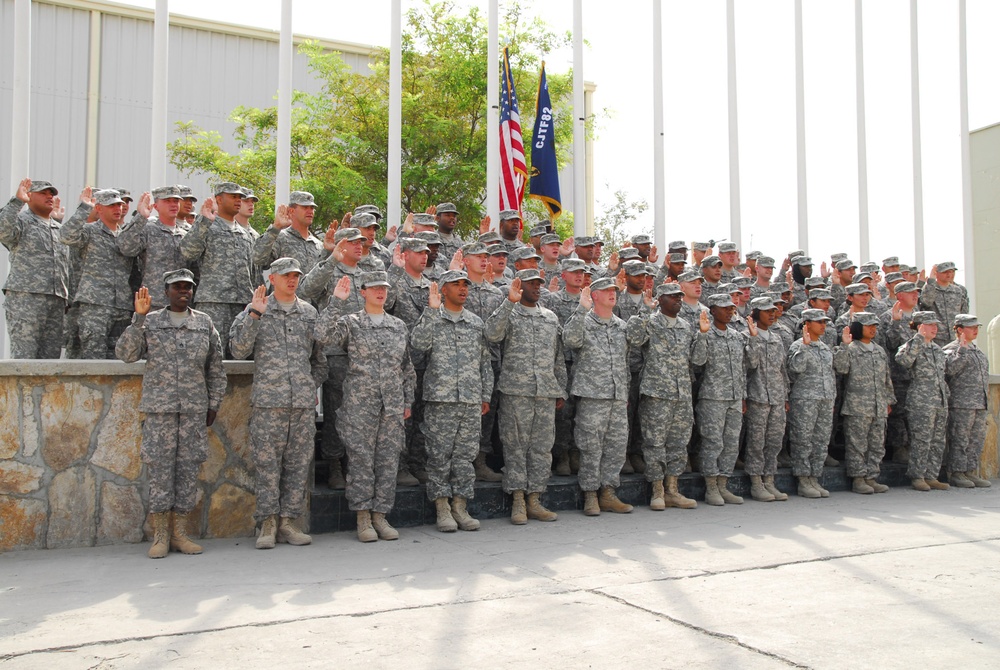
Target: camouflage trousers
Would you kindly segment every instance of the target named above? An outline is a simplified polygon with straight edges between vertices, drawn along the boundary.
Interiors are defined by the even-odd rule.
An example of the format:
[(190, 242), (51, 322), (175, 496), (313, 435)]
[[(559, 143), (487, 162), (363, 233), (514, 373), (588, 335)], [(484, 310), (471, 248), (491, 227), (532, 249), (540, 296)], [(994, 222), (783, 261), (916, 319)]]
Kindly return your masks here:
[(742, 400), (717, 400), (699, 399), (695, 409), (701, 438), (699, 453), (700, 468), (703, 476), (732, 476), (739, 449), (739, 441), (742, 425)]
[(63, 321), (67, 303), (65, 299), (51, 295), (13, 291), (6, 291), (4, 306), (10, 345), (11, 357), (15, 359), (60, 359), (62, 345)]
[[(576, 446), (574, 439), (574, 420), (576, 413), (576, 400), (574, 396), (570, 396), (564, 403), (562, 408), (555, 411), (555, 437), (552, 455), (561, 457), (567, 453)], [(573, 369), (572, 361), (566, 363), (568, 382), (567, 386), (571, 386)]]
[(986, 425), (987, 410), (981, 409), (949, 408), (948, 429), (949, 470), (953, 472), (968, 472), (978, 470), (987, 432)]
[(620, 472), (624, 463), (629, 436), (627, 401), (577, 397), (577, 414), (574, 433), (576, 444), (580, 451), (579, 484), (582, 491), (596, 491), (603, 486), (617, 487), (620, 482)]
[(329, 460), (336, 459), (342, 459), (346, 453), (344, 445), (339, 434), (336, 419), (336, 413), (343, 401), (343, 386), (348, 367), (346, 355), (329, 355), (327, 359), (328, 369), (328, 376), (322, 385), (322, 398), (323, 420), (321, 438), (321, 451), (324, 458)]
[(845, 441), (845, 470), (849, 478), (862, 477), (876, 479), (879, 475), (881, 462), (885, 454), (886, 417), (862, 416), (847, 415), (842, 417)]
[(480, 444), (479, 450), (485, 453), (490, 454), (494, 452), (493, 437), (493, 430), (496, 423), (499, 400), (500, 394), (496, 387), (496, 382), (499, 378), (500, 370), (499, 362), (495, 361), (492, 364), (494, 375), (494, 386), (491, 397), (490, 404), (490, 408), (487, 414), (481, 416), (481, 421)]
[(371, 407), (348, 401), (341, 406), (337, 413), (338, 430), (346, 448), (349, 466), (346, 478), (346, 495), (350, 510), (369, 510), (382, 513), (389, 513), (394, 505), (396, 489), (396, 478), (401, 454), (404, 448), (405, 436), (403, 414), (387, 414), (382, 406)]
[(789, 429), (790, 452), (794, 476), (821, 476), (827, 454), (833, 417), (834, 399), (789, 399), (790, 407), (787, 418)]
[(500, 438), (504, 449), (505, 464), (503, 468), (503, 490), (509, 493), (520, 490), (530, 493), (542, 493), (546, 490), (551, 471), (552, 447), (554, 443), (555, 409), (556, 399), (501, 394), (498, 412)]
[(627, 454), (641, 454), (643, 450), (643, 439), (641, 429), (641, 416), (639, 412), (641, 367), (637, 370), (632, 370), (631, 374), (627, 409), (628, 423)]
[(305, 497), (314, 449), (315, 427), (315, 408), (270, 408), (254, 407), (250, 420), (251, 460), (255, 469), (256, 507), (253, 518), (258, 522), (273, 514), (296, 519), (305, 513)]
[(474, 497), (475, 472), (472, 463), (479, 449), (479, 434), (481, 423), (481, 406), (465, 403), (428, 402), (425, 406), (422, 428), (426, 446), (427, 498), (432, 501), (442, 497), (459, 496), (470, 500)]
[(937, 479), (940, 474), (947, 437), (948, 409), (944, 407), (911, 407), (909, 422), (911, 433), (910, 457), (907, 474), (910, 479), (923, 478)]
[(133, 312), (113, 307), (80, 302), (78, 321), (80, 344), (80, 359), (115, 359), (115, 346), (119, 337), (129, 325)]
[(642, 396), (638, 409), (643, 439), (643, 454), (646, 465), (646, 478), (649, 482), (662, 480), (667, 476), (680, 476), (684, 472), (687, 456), (687, 445), (692, 432), (693, 422), (693, 409), (690, 400), (674, 400)]
[(893, 380), (894, 390), (896, 401), (892, 407), (892, 411), (887, 420), (887, 445), (893, 449), (908, 448), (910, 444), (909, 419), (907, 413), (907, 396), (910, 382)]
[(748, 400), (745, 418), (746, 431), (745, 452), (745, 470), (748, 475), (755, 476), (774, 475), (777, 471), (777, 456), (782, 446), (786, 422), (786, 411), (783, 403), (775, 405)]
[(233, 359), (228, 347), (230, 333), (230, 329), (235, 319), (245, 308), (247, 304), (209, 302), (199, 302), (193, 307), (209, 315), (216, 329), (220, 335), (223, 354), (225, 359)]
[(411, 473), (425, 471), (427, 462), (426, 439), (422, 427), (424, 418), (425, 406), (423, 398), (423, 381), (425, 368), (415, 369), (416, 381), (414, 398), (411, 408), (411, 417), (404, 422), (405, 436), (405, 451), (401, 458), (401, 465), (406, 465)]
[(174, 510), (180, 513), (190, 512), (197, 503), (199, 465), (207, 458), (207, 444), (206, 412), (193, 413), (146, 413), (142, 426), (141, 458), (147, 465), (147, 476), (149, 488), (149, 511), (154, 514)]
[(64, 340), (65, 354), (67, 359), (81, 359), (81, 345), (79, 327), (79, 315), (80, 307), (79, 302), (71, 305), (65, 313), (64, 322)]

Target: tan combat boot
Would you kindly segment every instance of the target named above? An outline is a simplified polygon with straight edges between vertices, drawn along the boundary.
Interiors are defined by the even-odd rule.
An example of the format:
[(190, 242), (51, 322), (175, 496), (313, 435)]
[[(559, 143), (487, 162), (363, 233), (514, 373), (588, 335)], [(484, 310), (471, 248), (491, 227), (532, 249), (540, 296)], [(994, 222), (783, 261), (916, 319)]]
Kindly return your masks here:
[(526, 510), (527, 518), (542, 521), (554, 521), (558, 518), (557, 514), (544, 507), (540, 501), (540, 493), (529, 493), (528, 497)]
[(371, 510), (357, 510), (357, 534), (359, 541), (366, 543), (371, 542), (376, 542), (378, 539), (378, 533), (372, 528)]
[(982, 478), (970, 471), (964, 473), (967, 478), (978, 488), (990, 488), (992, 485), (989, 479)]
[(863, 477), (853, 477), (852, 491), (859, 494), (872, 494), (875, 492), (874, 488), (867, 484), (867, 483)]
[(651, 483), (652, 489), (650, 504), (650, 509), (656, 511), (661, 511), (666, 509), (664, 485), (662, 480), (658, 480)]
[(396, 540), (400, 537), (397, 530), (389, 524), (385, 517), (385, 513), (376, 512), (372, 512), (371, 517), (371, 523), (373, 528), (376, 532), (379, 539), (390, 541)]
[(925, 478), (925, 483), (933, 490), (949, 490), (950, 486), (937, 480), (936, 478)]
[(646, 470), (646, 464), (643, 455), (640, 453), (633, 453), (627, 457), (632, 466), (633, 469), (636, 474), (645, 474)]
[(810, 480), (812, 487), (820, 493), (822, 498), (828, 498), (830, 494), (828, 490), (823, 487), (820, 483), (817, 477), (813, 476), (809, 478)]
[(923, 478), (916, 478), (911, 480), (911, 485), (913, 489), (920, 491), (929, 491), (932, 489)]
[(270, 515), (263, 520), (261, 526), (255, 545), (257, 549), (271, 549), (275, 547), (276, 542), (277, 526), (276, 515)]
[(512, 493), (512, 506), (511, 523), (515, 525), (525, 525), (527, 521), (526, 506), (525, 502), (524, 491), (519, 490)]
[(470, 516), (467, 511), (467, 502), (465, 498), (458, 496), (454, 496), (452, 503), (452, 516), (457, 523), (459, 528), (464, 531), (477, 531), (480, 527), (480, 522), (476, 519)]
[(170, 543), (170, 519), (169, 512), (153, 513), (151, 518), (153, 529), (153, 542), (148, 552), (148, 557), (154, 559), (162, 558), (166, 556), (169, 551)]
[(875, 493), (884, 493), (890, 490), (888, 486), (880, 483), (873, 478), (865, 478), (865, 483), (869, 485), (873, 489)]
[(486, 453), (480, 450), (473, 462), (476, 480), (488, 482), (500, 482), (503, 478), (501, 474), (496, 472), (489, 467), (486, 462)]
[(412, 474), (410, 472), (407, 466), (401, 462), (398, 467), (397, 474), (397, 486), (418, 486), (420, 483), (418, 479)]
[(453, 516), (449, 503), (448, 498), (444, 497), (435, 498), (436, 516), (436, 527), (439, 532), (453, 532), (457, 531), (458, 527), (456, 520)]
[(742, 497), (735, 495), (727, 489), (728, 477), (724, 476), (720, 476), (717, 478), (718, 482), (718, 488), (721, 496), (726, 504), (742, 504), (744, 501)]
[(633, 509), (632, 505), (623, 502), (617, 497), (614, 487), (606, 486), (600, 490), (598, 500), (600, 511), (609, 511), (621, 514), (630, 513)]
[(554, 459), (553, 471), (556, 476), (570, 476), (571, 472), (568, 452), (564, 452), (557, 455)]
[(697, 501), (686, 497), (678, 491), (678, 476), (667, 476), (665, 480), (666, 486), (665, 498), (664, 500), (666, 507), (674, 507), (684, 509), (692, 509), (697, 507)]
[(910, 456), (908, 447), (902, 446), (896, 448), (893, 453), (892, 462), (905, 465), (909, 463)]
[(596, 491), (584, 491), (584, 506), (583, 510), (585, 515), (590, 516), (599, 516), (601, 512), (598, 500), (598, 495)]
[(170, 545), (170, 549), (180, 553), (196, 555), (203, 553), (203, 548), (191, 540), (187, 534), (187, 513), (183, 513), (173, 512), (173, 518)]
[(751, 475), (751, 496), (753, 500), (764, 502), (772, 502), (777, 498), (765, 487), (761, 476)]
[(705, 503), (714, 506), (723, 506), (725, 502), (720, 492), (716, 476), (706, 476), (704, 478), (706, 486)]
[(779, 490), (774, 483), (774, 475), (766, 475), (763, 479), (765, 489), (774, 496), (775, 501), (785, 501), (788, 499), (788, 495)]
[(281, 517), (276, 538), (278, 543), (286, 543), (295, 546), (303, 546), (311, 544), (311, 536), (299, 530), (294, 519), (287, 517)]
[(798, 483), (798, 489), (797, 491), (799, 496), (812, 499), (821, 498), (822, 496), (818, 490), (814, 488), (811, 481), (811, 477), (802, 476), (797, 477)]
[(949, 478), (949, 481), (952, 486), (959, 488), (975, 488), (975, 483), (962, 472), (952, 472)]
[(328, 480), (328, 487), (335, 490), (342, 490), (346, 488), (346, 482), (341, 462), (339, 458), (335, 458), (330, 461)]

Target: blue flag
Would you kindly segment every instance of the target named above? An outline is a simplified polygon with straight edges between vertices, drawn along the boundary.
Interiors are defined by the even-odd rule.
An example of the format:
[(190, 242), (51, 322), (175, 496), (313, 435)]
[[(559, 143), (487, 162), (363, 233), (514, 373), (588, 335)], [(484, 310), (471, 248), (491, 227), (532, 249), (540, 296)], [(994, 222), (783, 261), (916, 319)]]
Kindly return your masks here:
[(543, 61), (536, 103), (536, 112), (531, 145), (531, 161), (529, 197), (541, 200), (548, 210), (552, 219), (556, 219), (562, 212), (555, 145), (554, 122)]

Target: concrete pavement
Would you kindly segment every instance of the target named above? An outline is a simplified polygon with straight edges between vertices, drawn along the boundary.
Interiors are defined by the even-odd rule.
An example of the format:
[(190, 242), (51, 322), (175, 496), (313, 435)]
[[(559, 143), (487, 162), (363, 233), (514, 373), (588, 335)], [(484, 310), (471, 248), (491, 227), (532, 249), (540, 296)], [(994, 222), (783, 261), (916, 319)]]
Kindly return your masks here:
[(428, 526), (401, 530), (401, 540), (362, 546), (351, 533), (316, 535), (313, 546), (254, 551), (252, 540), (209, 540), (202, 556), (171, 555), (155, 562), (144, 557), (149, 544), (10, 553), (0, 556), (0, 661), (3, 668), (259, 667), (282, 663), (289, 667), (464, 667), (485, 663), (502, 668), (529, 663), (537, 667), (689, 667), (703, 664), (733, 668), (938, 667), (1000, 668), (1000, 489), (920, 493), (899, 487), (876, 497), (836, 492), (831, 499), (762, 503), (657, 512), (638, 507), (631, 515), (590, 518), (564, 511), (557, 522), (516, 527), (501, 519), (485, 521), (479, 532), (443, 534)]

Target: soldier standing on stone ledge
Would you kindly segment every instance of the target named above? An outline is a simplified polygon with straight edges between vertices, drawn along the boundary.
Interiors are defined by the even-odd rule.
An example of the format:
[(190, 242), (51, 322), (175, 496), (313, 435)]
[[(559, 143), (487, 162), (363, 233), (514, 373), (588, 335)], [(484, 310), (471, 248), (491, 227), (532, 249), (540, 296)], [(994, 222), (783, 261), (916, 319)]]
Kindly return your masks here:
[(153, 544), (148, 553), (149, 558), (162, 558), (171, 550), (189, 554), (200, 554), (203, 548), (187, 538), (187, 516), (197, 503), (197, 481), (200, 465), (208, 455), (207, 428), (213, 424), (227, 386), (227, 379), (223, 367), (220, 337), (208, 315), (189, 308), (195, 286), (194, 275), (189, 269), (166, 272), (163, 277), (168, 308), (150, 312), (151, 302), (148, 289), (143, 286), (135, 295), (133, 321), (118, 340), (115, 351), (118, 358), (128, 364), (146, 358), (139, 409), (144, 413), (141, 453), (148, 470), (150, 511), (154, 530)]

